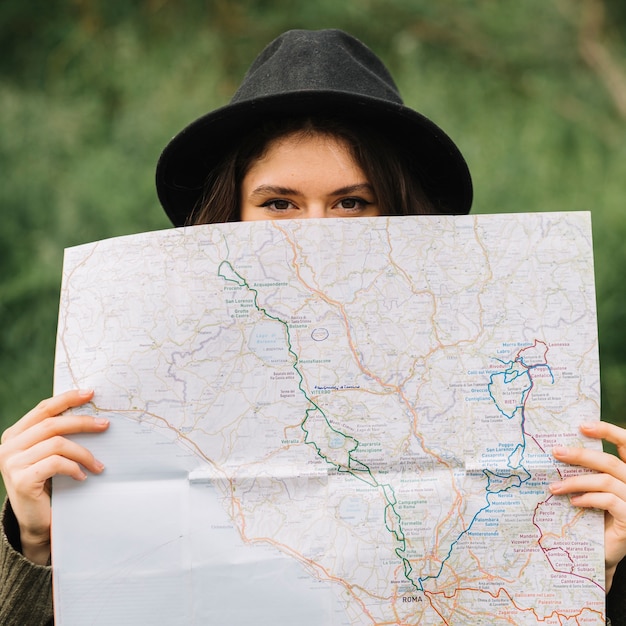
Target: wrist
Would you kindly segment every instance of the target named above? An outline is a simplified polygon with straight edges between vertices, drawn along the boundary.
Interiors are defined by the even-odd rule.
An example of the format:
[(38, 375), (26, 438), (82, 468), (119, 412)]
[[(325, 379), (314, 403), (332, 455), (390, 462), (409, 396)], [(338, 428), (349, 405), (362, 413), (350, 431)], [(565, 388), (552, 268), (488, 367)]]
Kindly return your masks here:
[(34, 537), (26, 533), (20, 532), (21, 552), (25, 558), (38, 565), (48, 565), (50, 560), (51, 552), (51, 544), (49, 535), (46, 537)]
[(613, 579), (617, 565), (605, 568), (605, 588), (607, 595), (611, 588)]

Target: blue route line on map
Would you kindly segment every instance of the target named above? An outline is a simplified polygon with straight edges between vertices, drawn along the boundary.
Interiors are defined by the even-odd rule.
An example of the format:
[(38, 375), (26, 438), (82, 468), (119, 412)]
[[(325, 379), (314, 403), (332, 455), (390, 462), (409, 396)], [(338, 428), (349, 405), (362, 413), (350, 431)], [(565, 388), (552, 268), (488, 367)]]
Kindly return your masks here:
[[(476, 512), (467, 528), (452, 542), (446, 556), (442, 560), (438, 571), (435, 575), (421, 577), (417, 579), (423, 591), (423, 583), (429, 580), (438, 578), (442, 573), (445, 563), (451, 558), (454, 548), (464, 535), (469, 533), (481, 514), (488, 510), (493, 504), (490, 500), (490, 496), (520, 487), (532, 477), (522, 463), (526, 448), (525, 421), (525, 404), (534, 385), (531, 373), (533, 369), (547, 368), (553, 385), (554, 376), (547, 362), (531, 365), (526, 364), (520, 353), (529, 348), (523, 348), (512, 362), (496, 359), (508, 369), (491, 374), (488, 386), (489, 395), (499, 412), (509, 420), (514, 418), (519, 410), (520, 416), (521, 441), (508, 456), (507, 465), (513, 471), (509, 474), (505, 474), (483, 469), (483, 473), (487, 479), (486, 494), (485, 498), (487, 504)], [(503, 410), (492, 392), (492, 386), (496, 383), (495, 379), (501, 375), (505, 384), (509, 384), (523, 376), (528, 378), (528, 386), (522, 389), (519, 402), (510, 414)], [(493, 477), (510, 480), (517, 479), (516, 484), (511, 484), (496, 490), (492, 490)], [(513, 466), (513, 457), (519, 453), (519, 462)], [(522, 366), (522, 371), (514, 369)], [(525, 477), (519, 476), (522, 471)]]
[[(395, 520), (395, 526), (385, 522), (387, 529), (399, 544), (393, 549), (403, 565), (405, 579), (417, 590), (424, 591), (424, 582), (441, 576), (445, 563), (451, 558), (454, 548), (463, 536), (469, 533), (481, 514), (488, 510), (492, 505), (491, 496), (519, 487), (532, 477), (522, 464), (526, 446), (525, 425), (525, 405), (533, 386), (532, 369), (547, 368), (554, 384), (554, 377), (550, 368), (546, 362), (530, 365), (525, 363), (521, 352), (537, 346), (537, 342), (520, 350), (514, 360), (508, 361), (497, 359), (507, 369), (490, 375), (490, 381), (487, 387), (491, 398), (499, 412), (510, 421), (520, 412), (521, 441), (507, 457), (507, 465), (511, 473), (501, 473), (483, 469), (487, 482), (485, 499), (487, 504), (477, 511), (466, 529), (452, 542), (435, 575), (421, 577), (415, 576), (412, 565), (406, 554), (406, 539), (402, 526), (402, 519), (396, 510), (397, 501), (392, 485), (378, 482), (367, 465), (355, 458), (353, 454), (358, 448), (359, 442), (335, 429), (330, 423), (325, 413), (308, 395), (304, 388), (304, 378), (299, 368), (299, 357), (292, 347), (290, 330), (286, 321), (271, 314), (257, 302), (259, 294), (233, 267), (228, 261), (223, 261), (219, 266), (218, 275), (227, 282), (234, 282), (252, 293), (256, 309), (267, 318), (283, 325), (287, 339), (287, 349), (294, 360), (292, 366), (299, 378), (299, 387), (310, 407), (304, 411), (305, 415), (301, 428), (305, 434), (305, 444), (314, 446), (319, 456), (338, 471), (347, 473), (373, 487), (381, 489), (386, 501), (385, 510), (385, 520), (389, 517)], [(323, 453), (316, 441), (309, 438), (310, 433), (306, 424), (314, 413), (319, 413), (331, 431), (354, 442), (354, 446), (348, 449), (348, 463), (344, 466), (330, 459)], [(523, 376), (528, 379), (528, 385), (521, 390), (519, 400), (510, 414), (503, 410), (492, 392), (492, 388), (496, 383), (496, 377), (502, 376), (505, 385), (513, 383)], [(493, 489), (494, 478), (510, 481), (505, 488)], [(234, 276), (230, 277), (223, 273), (223, 267), (228, 267)], [(513, 457), (519, 453), (519, 461), (514, 466)]]

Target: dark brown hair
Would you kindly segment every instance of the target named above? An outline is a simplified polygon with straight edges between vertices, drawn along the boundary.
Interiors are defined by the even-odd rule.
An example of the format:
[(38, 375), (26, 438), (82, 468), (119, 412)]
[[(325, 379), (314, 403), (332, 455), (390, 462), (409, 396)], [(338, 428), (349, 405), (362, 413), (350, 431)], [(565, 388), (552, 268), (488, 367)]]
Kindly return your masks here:
[(425, 193), (418, 169), (399, 138), (393, 142), (375, 129), (361, 126), (357, 127), (339, 119), (307, 117), (303, 118), (272, 120), (267, 122), (229, 152), (207, 177), (200, 203), (189, 216), (188, 224), (200, 224), (238, 221), (240, 217), (240, 193), (242, 181), (253, 162), (262, 157), (272, 141), (292, 134), (321, 135), (337, 138), (347, 145), (354, 159), (365, 174), (374, 191), (382, 215), (436, 214), (441, 212)]

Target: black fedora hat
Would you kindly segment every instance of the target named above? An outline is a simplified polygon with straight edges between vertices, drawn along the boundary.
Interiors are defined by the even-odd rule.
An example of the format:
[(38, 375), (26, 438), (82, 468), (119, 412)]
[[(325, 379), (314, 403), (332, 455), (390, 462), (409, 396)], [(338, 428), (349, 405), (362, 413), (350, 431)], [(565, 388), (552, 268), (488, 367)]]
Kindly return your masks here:
[(402, 141), (409, 149), (429, 196), (440, 209), (451, 214), (467, 214), (472, 203), (472, 182), (465, 160), (452, 140), (436, 125), (423, 115), (404, 105), (395, 82), (379, 58), (361, 42), (343, 31), (331, 29), (316, 31), (294, 30), (284, 33), (268, 45), (254, 61), (230, 103), (197, 119), (174, 137), (161, 154), (156, 171), (156, 183), (159, 200), (175, 226), (184, 225), (200, 200), (207, 176), (229, 149), (266, 119), (310, 115), (334, 116), (375, 127), (389, 136), (390, 141)]

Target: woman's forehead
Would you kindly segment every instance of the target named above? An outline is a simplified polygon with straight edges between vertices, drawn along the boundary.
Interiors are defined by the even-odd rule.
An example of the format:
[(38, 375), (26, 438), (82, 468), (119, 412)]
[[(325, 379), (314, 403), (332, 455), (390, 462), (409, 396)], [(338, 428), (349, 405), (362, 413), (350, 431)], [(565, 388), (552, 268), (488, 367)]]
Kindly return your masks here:
[(250, 164), (245, 177), (283, 173), (292, 175), (301, 174), (305, 175), (344, 176), (348, 174), (361, 178), (365, 178), (363, 171), (355, 159), (347, 142), (341, 138), (327, 133), (298, 131), (271, 140), (266, 146), (262, 154)]

